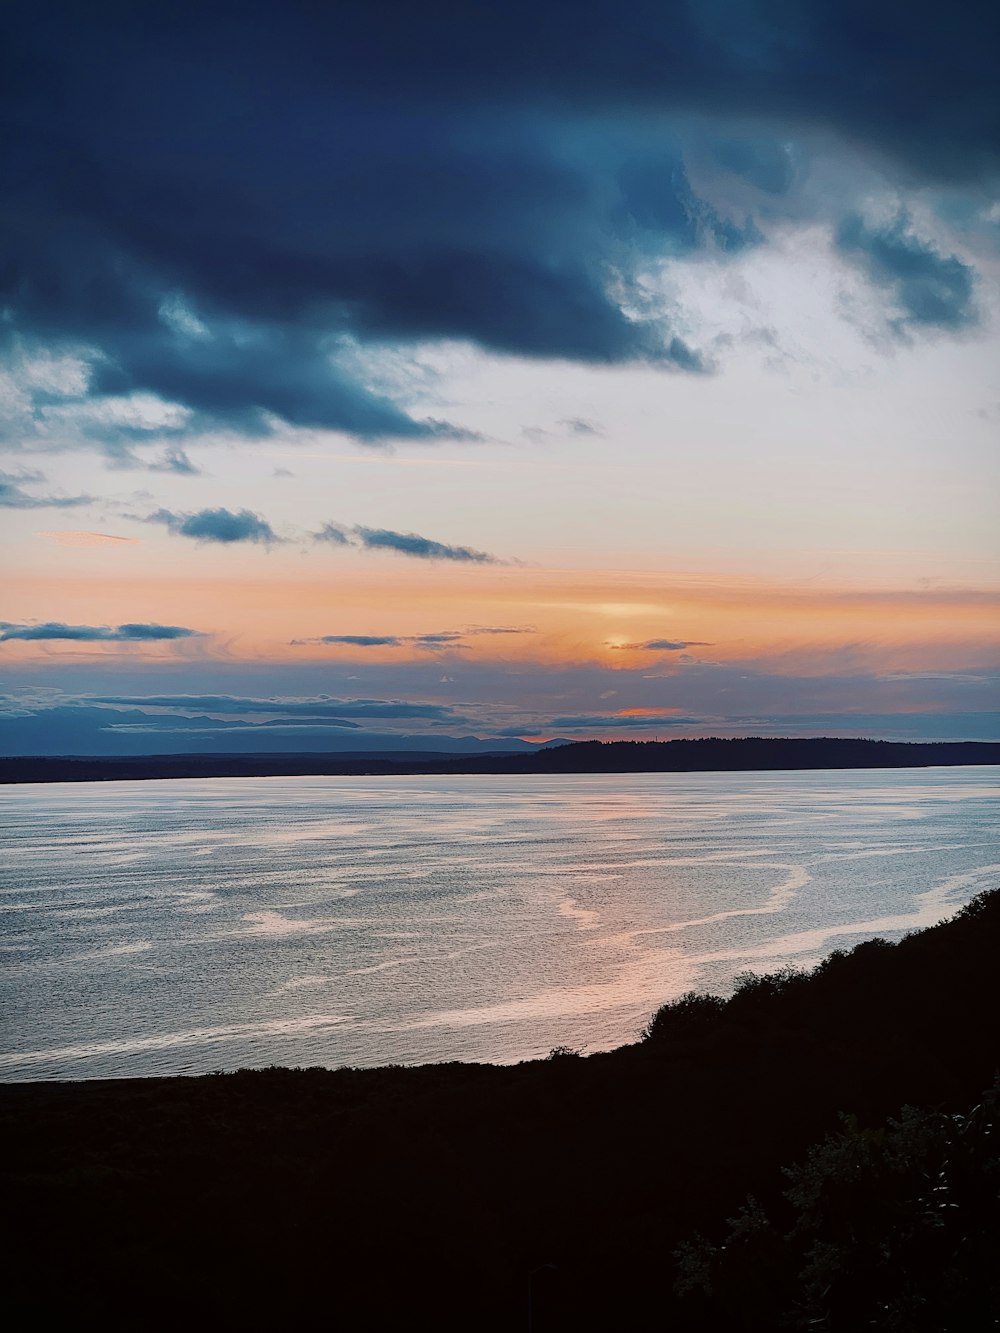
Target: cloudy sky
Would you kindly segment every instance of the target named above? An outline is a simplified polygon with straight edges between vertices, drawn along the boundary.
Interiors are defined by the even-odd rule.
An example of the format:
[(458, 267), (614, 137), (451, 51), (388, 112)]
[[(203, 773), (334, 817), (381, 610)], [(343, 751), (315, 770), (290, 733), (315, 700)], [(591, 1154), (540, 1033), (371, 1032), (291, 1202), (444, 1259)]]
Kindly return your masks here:
[(479, 739), (844, 734), (909, 739), (997, 738), (1000, 374), (1000, 10), (982, 0), (941, 5), (899, 0), (634, 0), (473, 4), (75, 3), (9, 0), (0, 11), (4, 181), (0, 275), (1, 754), (438, 747)]

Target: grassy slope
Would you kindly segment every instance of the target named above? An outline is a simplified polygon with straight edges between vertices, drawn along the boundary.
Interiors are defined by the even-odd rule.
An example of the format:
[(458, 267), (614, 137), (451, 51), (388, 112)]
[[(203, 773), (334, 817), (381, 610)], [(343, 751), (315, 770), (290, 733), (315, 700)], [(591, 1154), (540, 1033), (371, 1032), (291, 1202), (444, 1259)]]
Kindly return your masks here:
[[(453, 1065), (359, 1071), (281, 1070), (197, 1078), (0, 1088), (5, 1210), (15, 1232), (7, 1257), (35, 1316), (97, 1313), (106, 1325), (190, 1321), (313, 1322), (336, 1328), (408, 1328), (423, 1314), (435, 1328), (525, 1328), (529, 1271), (546, 1263), (533, 1277), (535, 1330), (711, 1326), (672, 1296), (675, 1245), (698, 1228), (713, 1234), (750, 1191), (770, 1205), (784, 1187), (780, 1167), (802, 1157), (849, 1110), (866, 1123), (881, 1121), (905, 1103), (967, 1111), (1000, 1068), (1000, 1010), (995, 995), (1000, 923), (1000, 891), (948, 922), (892, 945), (867, 944), (831, 959), (807, 979), (750, 984), (723, 1006), (680, 1005), (661, 1015), (643, 1044), (583, 1059), (569, 1055), (510, 1068)], [(728, 1314), (719, 1327), (756, 1327), (749, 1312), (743, 1325)]]

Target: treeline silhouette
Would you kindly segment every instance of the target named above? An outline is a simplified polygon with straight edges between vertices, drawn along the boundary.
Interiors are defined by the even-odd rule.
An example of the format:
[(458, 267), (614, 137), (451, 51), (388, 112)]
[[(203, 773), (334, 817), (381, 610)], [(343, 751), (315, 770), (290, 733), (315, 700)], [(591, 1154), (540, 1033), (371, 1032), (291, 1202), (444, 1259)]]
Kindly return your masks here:
[(996, 1001), (1000, 891), (981, 895), (949, 921), (891, 944), (877, 940), (834, 954), (810, 973), (744, 977), (731, 999), (688, 995), (656, 1012), (638, 1044), (588, 1057), (560, 1048), (547, 1059), (509, 1067), (450, 1065), (341, 1071), (276, 1069), (203, 1077), (6, 1086), (0, 1090), (8, 1272), (7, 1302), (21, 1327), (40, 1324), (308, 1326), (359, 1329), (710, 1330), (902, 1330), (919, 1333), (992, 1327), (997, 1316), (998, 1163), (992, 1087), (1000, 1064), (1000, 1008)]
[(848, 738), (746, 738), (706, 738), (664, 741), (582, 741), (541, 750), (533, 754), (504, 757), (502, 766), (491, 767), (488, 759), (475, 757), (464, 771), (551, 772), (669, 772), (884, 768), (1000, 763), (1000, 744), (986, 742), (908, 743)]
[(432, 752), (360, 752), (325, 754), (170, 754), (112, 757), (62, 756), (0, 757), (0, 783), (254, 776), (526, 774), (729, 771), (882, 768), (1000, 764), (1000, 742), (895, 742), (847, 738), (769, 738), (751, 737), (655, 741), (586, 741), (558, 744), (527, 754), (498, 752), (484, 755), (449, 756)]

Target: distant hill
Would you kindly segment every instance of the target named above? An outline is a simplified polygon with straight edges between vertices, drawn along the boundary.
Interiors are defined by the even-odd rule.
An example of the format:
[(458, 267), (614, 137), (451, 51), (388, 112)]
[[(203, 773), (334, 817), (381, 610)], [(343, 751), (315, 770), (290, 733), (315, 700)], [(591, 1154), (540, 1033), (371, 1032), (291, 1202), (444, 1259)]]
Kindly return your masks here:
[(54, 756), (0, 758), (0, 783), (131, 780), (172, 778), (339, 775), (525, 774), (803, 770), (810, 769), (858, 769), (1000, 764), (1000, 742), (910, 743), (844, 738), (748, 738), (732, 739), (713, 738), (665, 741), (590, 741), (556, 744), (525, 754), (498, 749), (490, 753), (456, 756), (434, 751), (369, 751), (325, 754), (170, 754), (114, 757)]

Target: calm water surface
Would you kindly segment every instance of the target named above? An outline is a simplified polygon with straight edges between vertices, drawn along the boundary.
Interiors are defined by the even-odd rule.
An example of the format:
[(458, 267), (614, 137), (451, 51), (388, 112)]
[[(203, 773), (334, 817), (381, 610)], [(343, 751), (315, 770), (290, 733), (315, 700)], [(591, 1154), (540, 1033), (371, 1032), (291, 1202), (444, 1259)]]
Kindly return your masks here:
[(932, 923), (1000, 879), (996, 826), (1000, 768), (901, 771), (534, 777), (294, 778), (0, 786), (3, 847), (0, 869), (0, 1080), (135, 1076), (285, 1064), (338, 1066), (455, 1059), (509, 1061), (545, 1054), (559, 1043), (594, 1051), (633, 1040), (657, 1005), (692, 988), (726, 992), (739, 972), (814, 962), (834, 948)]

